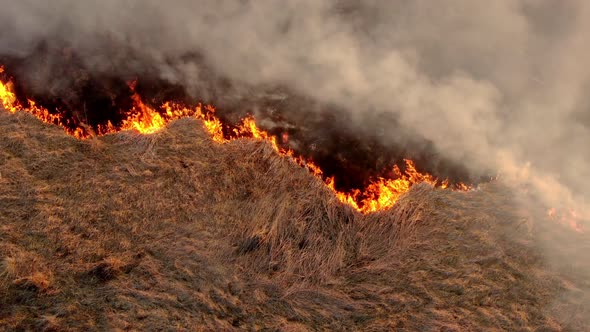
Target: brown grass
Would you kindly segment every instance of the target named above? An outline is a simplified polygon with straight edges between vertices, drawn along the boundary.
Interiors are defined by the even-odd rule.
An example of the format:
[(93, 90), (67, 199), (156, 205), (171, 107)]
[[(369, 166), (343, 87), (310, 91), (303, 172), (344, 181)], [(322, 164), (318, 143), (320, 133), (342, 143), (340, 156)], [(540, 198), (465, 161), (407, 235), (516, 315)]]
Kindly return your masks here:
[(540, 230), (523, 224), (523, 216), (512, 202), (512, 196), (500, 184), (491, 184), (478, 191), (463, 193), (435, 190), (426, 185), (416, 186), (390, 210), (364, 216), (341, 204), (322, 183), (305, 170), (278, 155), (264, 142), (243, 139), (222, 145), (212, 142), (196, 120), (178, 120), (157, 135), (141, 136), (128, 132), (80, 142), (24, 114), (10, 115), (0, 112), (0, 326), (7, 330), (205, 330), (264, 329), (291, 331), (314, 330), (415, 330), (426, 331), (537, 330), (583, 329), (588, 308), (580, 307), (573, 317), (570, 310), (584, 299), (559, 298), (565, 286), (585, 291), (588, 285), (566, 279), (543, 261), (536, 239)]

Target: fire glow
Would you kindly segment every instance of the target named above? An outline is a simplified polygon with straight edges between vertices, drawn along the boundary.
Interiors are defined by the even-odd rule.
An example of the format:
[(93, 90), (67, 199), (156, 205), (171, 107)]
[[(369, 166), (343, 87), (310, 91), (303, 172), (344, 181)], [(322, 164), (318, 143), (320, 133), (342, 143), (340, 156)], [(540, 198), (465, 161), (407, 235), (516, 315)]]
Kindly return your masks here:
[(578, 212), (572, 209), (566, 210), (559, 210), (555, 208), (550, 208), (547, 212), (547, 216), (552, 220), (556, 221), (561, 224), (567, 226), (572, 229), (579, 233), (584, 233), (584, 228), (582, 215), (581, 217)]
[[(450, 187), (448, 180), (441, 181), (429, 174), (419, 172), (411, 160), (405, 160), (405, 167), (403, 171), (396, 165), (392, 170), (393, 178), (386, 178), (380, 177), (372, 180), (363, 190), (355, 189), (350, 192), (342, 192), (336, 189), (336, 178), (324, 176), (323, 171), (312, 161), (296, 155), (293, 150), (280, 147), (276, 137), (259, 128), (252, 117), (246, 117), (230, 131), (223, 130), (230, 127), (223, 124), (219, 118), (215, 116), (215, 107), (208, 105), (198, 105), (192, 108), (184, 105), (172, 102), (165, 102), (157, 110), (144, 103), (140, 95), (136, 91), (132, 96), (133, 105), (120, 126), (115, 126), (110, 122), (93, 130), (89, 129), (82, 124), (77, 125), (64, 118), (59, 111), (53, 113), (42, 107), (37, 106), (34, 101), (28, 99), (26, 105), (19, 101), (14, 90), (13, 82), (9, 80), (5, 82), (0, 81), (0, 102), (7, 111), (13, 113), (20, 111), (31, 113), (43, 122), (63, 127), (68, 134), (78, 139), (83, 139), (126, 130), (134, 130), (142, 134), (153, 134), (164, 128), (167, 124), (174, 120), (187, 117), (197, 118), (203, 122), (205, 128), (215, 142), (222, 143), (241, 138), (253, 138), (269, 142), (277, 153), (290, 159), (299, 165), (308, 169), (312, 174), (320, 179), (331, 190), (341, 202), (350, 206), (361, 213), (371, 213), (392, 207), (402, 195), (408, 191), (412, 185), (423, 182), (443, 189)], [(460, 183), (454, 185), (452, 189), (465, 191), (471, 189), (465, 185)], [(135, 81), (129, 84), (130, 90), (135, 91)], [(0, 66), (0, 74), (5, 70)]]

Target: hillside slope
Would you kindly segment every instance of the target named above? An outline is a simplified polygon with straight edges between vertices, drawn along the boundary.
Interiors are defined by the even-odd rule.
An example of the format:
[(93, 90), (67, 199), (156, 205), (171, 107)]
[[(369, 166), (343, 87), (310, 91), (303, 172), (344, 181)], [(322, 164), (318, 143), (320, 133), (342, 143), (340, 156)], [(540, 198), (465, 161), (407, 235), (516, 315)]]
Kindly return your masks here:
[(453, 331), (507, 330), (524, 331), (583, 330), (590, 312), (587, 307), (588, 281), (571, 266), (555, 267), (545, 261), (540, 240), (550, 236), (574, 236), (565, 228), (562, 233), (544, 231), (534, 213), (517, 208), (511, 194), (497, 182), (482, 186), (480, 190), (461, 193), (417, 185), (390, 210), (365, 216), (340, 203), (324, 185), (303, 168), (276, 154), (268, 143), (246, 138), (221, 145), (212, 141), (197, 120), (184, 119), (173, 122), (166, 130), (146, 137), (128, 131), (84, 141), (74, 140), (58, 128), (42, 124), (28, 114), (0, 112), (0, 307), (0, 327), (4, 330), (199, 330), (263, 329), (292, 331), (326, 329)]

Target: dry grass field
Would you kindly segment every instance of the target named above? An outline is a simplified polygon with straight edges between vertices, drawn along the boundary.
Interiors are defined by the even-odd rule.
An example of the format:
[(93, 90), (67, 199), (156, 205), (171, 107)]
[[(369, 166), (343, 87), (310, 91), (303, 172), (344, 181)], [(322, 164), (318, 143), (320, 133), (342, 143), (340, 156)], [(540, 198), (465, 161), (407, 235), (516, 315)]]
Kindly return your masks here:
[[(172, 123), (164, 130), (151, 136), (125, 132), (80, 141), (22, 112), (15, 114), (1, 111), (0, 116), (0, 329), (15, 331), (147, 331), (242, 330), (293, 331), (322, 330), (417, 331), (584, 331), (589, 326), (588, 291), (590, 285), (587, 270), (568, 262), (581, 248), (589, 249), (588, 236), (550, 223), (543, 214), (523, 209), (502, 184), (495, 181), (470, 192), (454, 192), (417, 184), (390, 210), (364, 216), (339, 202), (325, 185), (305, 169), (277, 154), (267, 142), (245, 138), (224, 144), (215, 143), (203, 129), (200, 121), (185, 118)], [(548, 259), (544, 243), (576, 241), (577, 252), (552, 252), (557, 259)]]

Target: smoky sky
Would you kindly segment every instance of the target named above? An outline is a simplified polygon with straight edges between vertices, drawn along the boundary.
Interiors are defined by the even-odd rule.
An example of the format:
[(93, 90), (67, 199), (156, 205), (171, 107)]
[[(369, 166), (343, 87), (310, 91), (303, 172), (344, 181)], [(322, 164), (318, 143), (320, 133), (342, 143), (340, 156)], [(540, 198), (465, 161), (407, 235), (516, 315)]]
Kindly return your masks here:
[[(351, 128), (370, 132), (378, 118), (394, 114), (402, 129), (386, 131), (379, 136), (384, 143), (403, 142), (411, 135), (432, 141), (438, 153), (461, 163), (473, 171), (490, 170), (528, 185), (549, 205), (575, 204), (579, 209), (586, 209), (584, 199), (590, 191), (590, 101), (584, 92), (589, 82), (590, 67), (584, 65), (590, 54), (586, 36), (590, 26), (590, 5), (587, 1), (501, 0), (485, 3), (471, 0), (417, 1), (394, 0), (376, 1), (302, 0), (298, 1), (178, 0), (75, 1), (71, 0), (0, 0), (0, 54), (26, 55), (42, 40), (58, 40), (66, 42), (79, 52), (89, 67), (99, 71), (127, 71), (148, 67), (164, 79), (185, 86), (189, 92), (207, 94), (205, 80), (209, 74), (193, 61), (184, 61), (187, 54), (199, 54), (216, 73), (246, 87), (284, 85), (304, 96), (348, 110)], [(48, 83), (57, 79), (33, 73)], [(126, 48), (111, 47), (118, 44)]]

